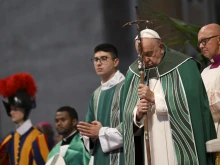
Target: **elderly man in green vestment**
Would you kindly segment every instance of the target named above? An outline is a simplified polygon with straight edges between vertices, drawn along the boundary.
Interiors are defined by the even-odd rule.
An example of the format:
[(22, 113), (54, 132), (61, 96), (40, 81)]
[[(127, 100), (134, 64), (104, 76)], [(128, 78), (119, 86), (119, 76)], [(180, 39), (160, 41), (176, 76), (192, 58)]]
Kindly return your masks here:
[(54, 146), (54, 147), (51, 151), (48, 156), (47, 165), (89, 165), (90, 155), (84, 146), (83, 142), (81, 140), (79, 132), (76, 128), (76, 127), (78, 120), (78, 115), (75, 109), (71, 107), (67, 106), (62, 106), (64, 107), (61, 107), (57, 110), (55, 119), (56, 129), (59, 135), (62, 135), (62, 140)]
[(96, 73), (100, 76), (101, 80), (101, 86), (96, 89), (93, 93), (90, 100), (89, 105), (88, 111), (86, 115), (85, 122), (79, 122), (78, 129), (83, 136), (83, 139), (86, 147), (92, 153), (93, 157), (91, 158), (90, 165), (124, 165), (123, 155), (123, 151), (122, 146), (123, 146), (122, 133), (121, 122), (120, 117), (122, 113), (120, 111), (120, 94), (123, 86), (124, 80), (124, 76), (117, 69), (119, 62), (118, 53), (116, 48), (111, 44), (105, 43), (99, 45), (95, 47), (94, 52), (94, 56), (93, 60)]
[[(124, 108), (123, 121), (124, 125), (123, 130), (124, 143), (125, 165), (135, 165), (134, 144), (134, 134), (133, 125), (141, 129), (143, 126), (144, 116), (147, 112), (150, 147), (151, 159), (151, 165), (214, 165), (214, 158), (213, 154), (207, 153), (205, 143), (209, 140), (216, 138), (216, 134), (212, 117), (210, 113), (208, 101), (206, 93), (200, 74), (197, 61), (192, 58), (167, 47), (162, 43), (158, 33), (150, 29), (146, 29), (140, 32), (142, 50), (145, 67), (145, 74), (146, 84), (140, 84), (138, 66), (138, 60), (131, 64), (127, 73), (123, 92), (123, 100)], [(145, 159), (145, 165), (147, 165), (147, 156), (144, 141), (142, 146)]]

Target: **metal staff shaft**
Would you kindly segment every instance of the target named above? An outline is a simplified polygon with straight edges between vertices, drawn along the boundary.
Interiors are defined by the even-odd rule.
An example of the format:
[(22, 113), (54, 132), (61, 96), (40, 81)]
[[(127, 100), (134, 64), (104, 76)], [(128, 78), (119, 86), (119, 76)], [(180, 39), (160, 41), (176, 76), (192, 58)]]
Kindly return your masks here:
[[(136, 12), (136, 20), (129, 22), (124, 25), (123, 24), (123, 28), (130, 25), (135, 24), (136, 24), (137, 28), (138, 38), (139, 41), (138, 46), (138, 53), (139, 51), (138, 60), (138, 66), (140, 77), (140, 82), (141, 84), (145, 84), (144, 78), (145, 74), (144, 76), (145, 65), (143, 59), (142, 46), (140, 32), (140, 28), (139, 24), (144, 23), (149, 23), (153, 24), (153, 23), (147, 20), (140, 20), (138, 6), (135, 6)], [(144, 126), (145, 141), (146, 145), (147, 157), (148, 165), (151, 165), (151, 161), (150, 146), (149, 138), (148, 125), (148, 118), (147, 114), (145, 115)], [(149, 85), (148, 83), (147, 85)]]
[[(139, 35), (138, 37), (139, 39), (138, 48), (140, 55), (138, 57), (138, 63), (141, 64), (139, 69), (140, 77), (140, 82), (141, 84), (145, 84), (144, 79), (144, 71), (145, 67), (143, 59), (142, 45), (141, 40), (140, 27), (138, 22), (137, 25), (137, 31)], [(144, 125), (144, 129), (145, 141), (146, 145), (147, 157), (148, 165), (151, 165), (151, 161), (150, 146), (149, 138), (148, 123), (148, 118), (147, 114), (145, 114)], [(140, 18), (139, 13), (138, 6), (135, 6), (136, 12), (136, 19), (137, 21), (141, 20), (138, 18)]]

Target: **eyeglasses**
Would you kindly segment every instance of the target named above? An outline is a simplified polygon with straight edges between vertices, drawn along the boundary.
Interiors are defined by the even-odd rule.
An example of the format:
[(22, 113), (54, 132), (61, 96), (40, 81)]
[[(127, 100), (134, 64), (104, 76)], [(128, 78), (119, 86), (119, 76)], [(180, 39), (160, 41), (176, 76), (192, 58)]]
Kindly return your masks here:
[[(112, 57), (102, 56), (100, 58), (96, 57), (90, 60), (95, 64), (99, 63), (97, 62), (100, 61), (100, 63), (105, 64), (108, 62), (108, 58), (110, 58)], [(114, 58), (113, 58), (111, 59), (116, 59)]]
[(220, 35), (216, 35), (214, 36), (200, 40), (200, 42), (199, 40), (197, 44), (199, 47), (202, 42), (203, 46), (205, 46), (209, 40), (215, 37), (219, 36)]

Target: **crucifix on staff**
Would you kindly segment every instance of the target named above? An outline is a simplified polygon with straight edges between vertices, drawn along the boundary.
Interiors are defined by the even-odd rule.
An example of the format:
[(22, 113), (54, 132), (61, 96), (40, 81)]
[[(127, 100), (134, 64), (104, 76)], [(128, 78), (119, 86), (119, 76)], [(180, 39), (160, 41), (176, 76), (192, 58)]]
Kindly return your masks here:
[[(137, 37), (138, 43), (138, 50), (139, 54), (138, 55), (138, 68), (140, 76), (140, 82), (141, 84), (145, 84), (145, 72), (144, 74), (145, 67), (144, 60), (143, 62), (142, 46), (140, 32), (140, 24), (145, 23), (151, 24), (153, 23), (147, 20), (140, 20), (139, 12), (138, 7), (139, 6), (135, 6), (136, 12), (136, 20), (129, 22), (123, 25), (123, 28), (127, 26), (129, 26), (133, 24), (136, 24), (137, 28), (137, 33), (138, 33)], [(147, 153), (148, 165), (151, 165), (151, 160), (150, 147), (149, 138), (148, 123), (148, 119), (147, 114), (145, 114), (144, 129), (145, 138), (146, 148)], [(147, 81), (147, 85), (149, 85), (149, 76), (148, 74)]]

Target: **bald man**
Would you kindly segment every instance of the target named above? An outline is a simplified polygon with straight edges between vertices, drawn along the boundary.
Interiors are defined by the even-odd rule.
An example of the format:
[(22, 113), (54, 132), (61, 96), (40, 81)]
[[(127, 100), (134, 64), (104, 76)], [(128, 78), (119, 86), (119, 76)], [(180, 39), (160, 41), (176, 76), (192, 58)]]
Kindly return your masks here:
[(209, 24), (202, 27), (199, 32), (198, 35), (198, 45), (201, 50), (202, 54), (212, 62), (209, 66), (204, 69), (202, 73), (202, 77), (207, 93), (209, 101), (210, 110), (212, 114), (217, 134), (217, 139), (212, 140), (206, 143), (208, 153), (209, 152), (216, 152), (216, 165), (220, 165), (220, 131), (219, 127), (220, 119), (220, 66), (219, 68), (220, 62), (220, 26), (217, 24), (212, 23), (214, 24)]
[(205, 68), (202, 73), (202, 76), (204, 83), (208, 96), (210, 108), (214, 120), (216, 131), (217, 131), (218, 139), (220, 136), (220, 132), (218, 128), (219, 127), (220, 115), (220, 66), (219, 68), (220, 62), (220, 26), (217, 24), (208, 24), (201, 28), (198, 34), (198, 45), (201, 50), (201, 53), (212, 62), (212, 64)]

